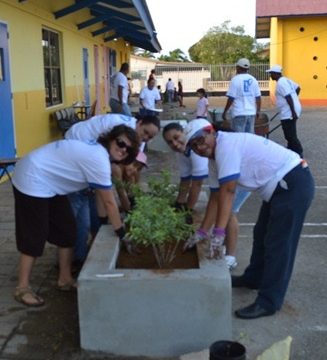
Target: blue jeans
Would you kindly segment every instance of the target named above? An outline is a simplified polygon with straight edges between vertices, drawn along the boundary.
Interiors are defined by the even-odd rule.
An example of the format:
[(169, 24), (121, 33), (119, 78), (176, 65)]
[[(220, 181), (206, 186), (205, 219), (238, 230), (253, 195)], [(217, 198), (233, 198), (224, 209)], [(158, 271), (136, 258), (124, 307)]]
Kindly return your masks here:
[(174, 96), (174, 90), (169, 90), (167, 91), (168, 93), (168, 101), (169, 103), (173, 102)]
[(128, 104), (126, 103), (120, 104), (120, 102), (115, 99), (111, 98), (110, 101), (110, 106), (113, 113), (120, 113), (128, 116), (132, 116), (132, 114)]
[(237, 116), (232, 119), (231, 123), (231, 127), (234, 131), (239, 132), (243, 132), (254, 133), (254, 128), (256, 115), (248, 115), (246, 116)]
[(88, 245), (87, 245), (90, 229), (90, 220), (89, 201), (89, 197), (86, 189), (68, 195), (69, 200), (76, 220), (77, 234), (74, 251), (74, 260), (80, 261), (84, 261), (86, 259), (88, 251)]
[(314, 196), (314, 181), (309, 169), (298, 165), (286, 175), (276, 188), (269, 202), (263, 202), (260, 211), (258, 219), (253, 232), (253, 244), (252, 253), (249, 266), (245, 270), (243, 275), (245, 282), (258, 288), (258, 295), (255, 302), (259, 304), (267, 310), (275, 311), (280, 309), (283, 303), (291, 276), (295, 259), (297, 247), (306, 213), (311, 203)]

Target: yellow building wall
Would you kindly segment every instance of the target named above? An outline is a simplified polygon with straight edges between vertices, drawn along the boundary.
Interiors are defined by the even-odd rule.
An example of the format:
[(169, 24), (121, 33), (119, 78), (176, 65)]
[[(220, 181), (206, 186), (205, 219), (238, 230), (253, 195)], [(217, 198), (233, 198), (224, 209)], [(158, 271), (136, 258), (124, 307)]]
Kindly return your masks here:
[[(283, 74), (298, 83), (301, 88), (300, 98), (303, 105), (327, 105), (327, 78), (326, 74), (327, 54), (327, 31), (326, 29), (327, 17), (318, 16), (320, 17), (278, 18), (271, 18), (271, 65), (276, 64), (280, 64), (283, 68)], [(271, 82), (271, 89), (273, 94), (275, 87), (274, 82)]]
[[(90, 98), (91, 104), (95, 99), (95, 77), (94, 46), (98, 45), (99, 85), (98, 113), (104, 113), (108, 108), (108, 101), (105, 97), (105, 88), (108, 81), (106, 76), (105, 61), (109, 48), (115, 49), (117, 53), (117, 67), (119, 68), (121, 63), (129, 60), (130, 48), (121, 40), (104, 43), (100, 35), (93, 38), (89, 32), (93, 29), (88, 28), (78, 31), (75, 25), (87, 19), (84, 10), (56, 20), (52, 12), (67, 6), (71, 3), (65, 0), (52, 1), (48, 0), (30, 0), (22, 3), (10, 0), (0, 0), (0, 22), (7, 23), (9, 35), (9, 57), (13, 98), (13, 105), (14, 121), (17, 156), (22, 156), (36, 147), (61, 137), (61, 134), (52, 118), (52, 113), (57, 110), (72, 105), (73, 101), (83, 100), (84, 89), (82, 60), (83, 48), (87, 48), (89, 56), (89, 72)], [(48, 108), (46, 107), (45, 98), (44, 71), (43, 67), (42, 32), (43, 27), (56, 31), (60, 34), (61, 44), (61, 60), (63, 100), (62, 104)]]

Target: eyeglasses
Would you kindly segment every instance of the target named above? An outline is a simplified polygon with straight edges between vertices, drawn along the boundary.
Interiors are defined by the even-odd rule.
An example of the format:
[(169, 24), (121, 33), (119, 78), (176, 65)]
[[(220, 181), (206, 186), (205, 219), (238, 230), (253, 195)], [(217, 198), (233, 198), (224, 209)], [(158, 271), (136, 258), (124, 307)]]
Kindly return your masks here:
[(129, 154), (133, 153), (133, 148), (131, 146), (127, 145), (125, 141), (118, 138), (116, 139), (115, 139), (117, 146), (122, 149), (125, 148), (126, 150)]

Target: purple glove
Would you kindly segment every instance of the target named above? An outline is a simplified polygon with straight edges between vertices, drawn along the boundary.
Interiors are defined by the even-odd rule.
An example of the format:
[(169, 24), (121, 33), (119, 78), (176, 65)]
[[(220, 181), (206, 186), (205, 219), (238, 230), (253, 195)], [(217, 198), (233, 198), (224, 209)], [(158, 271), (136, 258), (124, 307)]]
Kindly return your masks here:
[(217, 227), (215, 229), (214, 227), (210, 236), (210, 258), (219, 259), (223, 258), (223, 247), (225, 236), (225, 230), (221, 228)]
[(187, 241), (185, 243), (183, 249), (183, 251), (190, 249), (195, 246), (195, 244), (201, 241), (205, 240), (209, 238), (208, 232), (202, 229), (198, 229), (193, 235), (189, 237)]

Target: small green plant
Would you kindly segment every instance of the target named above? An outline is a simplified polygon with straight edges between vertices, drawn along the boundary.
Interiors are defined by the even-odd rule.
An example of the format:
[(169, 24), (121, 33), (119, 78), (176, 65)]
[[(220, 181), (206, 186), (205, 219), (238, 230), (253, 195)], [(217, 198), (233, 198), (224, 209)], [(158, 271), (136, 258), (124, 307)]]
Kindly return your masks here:
[(170, 176), (168, 172), (164, 171), (161, 177), (156, 179), (149, 180), (149, 193), (143, 193), (141, 192), (136, 195), (136, 205), (134, 210), (127, 217), (126, 222), (128, 230), (128, 236), (135, 244), (147, 246), (151, 246), (155, 257), (159, 267), (163, 268), (175, 258), (179, 242), (186, 240), (193, 231), (193, 226), (185, 223), (185, 212), (179, 211), (172, 207), (175, 197), (175, 193), (170, 183)]

